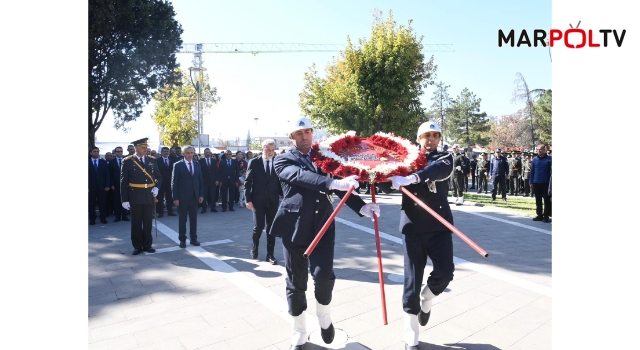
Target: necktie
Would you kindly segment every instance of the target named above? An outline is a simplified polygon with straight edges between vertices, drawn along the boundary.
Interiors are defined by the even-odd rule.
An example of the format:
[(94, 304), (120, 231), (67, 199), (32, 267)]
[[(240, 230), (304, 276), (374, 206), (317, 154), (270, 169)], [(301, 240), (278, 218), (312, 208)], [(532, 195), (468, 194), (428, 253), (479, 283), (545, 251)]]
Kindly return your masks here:
[(94, 167), (97, 172), (98, 165), (97, 162), (97, 160), (92, 161), (94, 162)]
[(266, 174), (267, 172), (267, 177), (269, 178), (271, 174), (270, 166), (270, 162), (271, 161), (267, 160), (267, 169)]
[(168, 168), (169, 167), (168, 160), (167, 158), (163, 159), (165, 160), (165, 164)]
[(193, 171), (191, 162), (189, 162), (189, 167), (191, 175), (193, 176)]
[(210, 160), (211, 159), (207, 158), (207, 166), (210, 167)]
[(121, 159), (119, 158), (117, 159), (118, 163), (118, 166), (120, 169), (121, 165)]
[(230, 160), (228, 160), (228, 167), (230, 167)]

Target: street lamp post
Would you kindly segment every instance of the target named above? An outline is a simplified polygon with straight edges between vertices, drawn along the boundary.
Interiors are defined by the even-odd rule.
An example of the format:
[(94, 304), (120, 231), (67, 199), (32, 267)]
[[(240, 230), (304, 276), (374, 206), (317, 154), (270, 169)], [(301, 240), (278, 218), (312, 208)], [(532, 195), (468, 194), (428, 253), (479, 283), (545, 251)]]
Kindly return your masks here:
[(198, 154), (202, 153), (201, 152), (201, 123), (200, 100), (202, 87), (202, 83), (203, 73), (206, 69), (202, 67), (202, 54), (203, 53), (199, 52), (194, 53), (194, 58), (192, 62), (194, 66), (189, 68), (189, 76), (192, 84), (196, 90), (197, 94), (197, 121), (198, 125), (197, 128), (198, 150)]

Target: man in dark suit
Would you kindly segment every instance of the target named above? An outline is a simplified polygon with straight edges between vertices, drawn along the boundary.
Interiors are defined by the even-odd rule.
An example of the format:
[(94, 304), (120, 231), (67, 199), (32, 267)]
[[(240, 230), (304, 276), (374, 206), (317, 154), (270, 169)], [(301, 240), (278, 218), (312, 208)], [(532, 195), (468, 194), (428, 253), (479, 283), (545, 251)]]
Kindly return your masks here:
[(119, 146), (114, 149), (115, 157), (110, 161), (109, 165), (111, 182), (111, 189), (113, 193), (113, 199), (115, 219), (114, 222), (125, 221), (129, 221), (129, 218), (127, 216), (127, 211), (122, 208), (121, 202), (120, 188), (120, 184), (121, 166), (123, 159), (123, 148)]
[(106, 204), (106, 197), (107, 193), (110, 189), (110, 179), (108, 165), (104, 159), (99, 158), (99, 147), (93, 147), (90, 152), (91, 156), (89, 163), (89, 214), (90, 224), (95, 226), (96, 215), (95, 213), (96, 199), (98, 204), (101, 223), (105, 224), (107, 223), (106, 218), (107, 213)]
[(509, 163), (506, 157), (501, 154), (501, 150), (499, 147), (495, 152), (495, 157), (491, 160), (490, 165), (490, 178), (493, 178), (492, 200), (495, 201), (497, 193), (498, 187), (500, 188), (502, 199), (505, 203), (507, 200), (506, 195), (507, 197), (506, 182), (509, 177)]
[(187, 217), (189, 218), (190, 226), (190, 243), (195, 246), (201, 245), (197, 240), (197, 210), (199, 203), (203, 203), (203, 178), (200, 164), (193, 159), (196, 150), (191, 146), (187, 146), (184, 151), (184, 158), (174, 164), (172, 176), (171, 185), (174, 203), (178, 207), (179, 221), (179, 239), (181, 248), (186, 248), (186, 227)]
[(201, 213), (205, 213), (208, 204), (210, 207), (210, 212), (217, 212), (216, 208), (216, 198), (215, 193), (218, 183), (218, 169), (217, 162), (212, 157), (212, 153), (209, 148), (205, 148), (204, 153), (205, 157), (199, 160), (201, 166), (204, 183), (203, 181), (204, 193), (204, 199), (201, 204), (202, 209)]
[(237, 185), (238, 178), (240, 177), (240, 170), (238, 162), (231, 158), (232, 154), (231, 150), (227, 150), (225, 154), (225, 159), (221, 160), (220, 165), (220, 172), (218, 176), (218, 180), (221, 184), (222, 212), (228, 211), (234, 211), (233, 207), (234, 201), (234, 196)]
[(123, 208), (131, 211), (131, 240), (134, 248), (133, 255), (137, 255), (144, 251), (152, 253), (156, 251), (152, 246), (152, 220), (155, 204), (154, 200), (158, 193), (158, 188), (162, 183), (162, 178), (158, 169), (155, 157), (146, 155), (147, 142), (148, 138), (144, 138), (133, 142), (136, 152), (133, 156), (129, 156), (124, 159), (122, 163), (120, 182), (121, 199)]
[[(331, 224), (307, 260), (303, 254), (333, 212), (332, 198), (333, 190), (341, 199), (351, 187), (358, 188), (357, 176), (352, 176), (339, 180), (334, 180), (313, 164), (310, 158), (313, 129), (308, 118), (296, 119), (291, 127), (289, 137), (295, 146), (288, 152), (275, 157), (274, 169), (281, 183), (283, 199), (276, 213), (269, 235), (282, 237), (286, 274), (286, 290), (289, 314), (293, 317), (293, 325), (291, 349), (302, 349), (307, 339), (305, 312), (307, 305), (306, 293), (308, 277), (310, 270), (315, 283), (316, 312), (321, 330), (321, 337), (325, 343), (332, 343), (335, 331), (330, 318), (330, 304), (336, 277), (333, 271), (333, 265), (335, 238), (335, 221)], [(374, 203), (365, 203), (358, 195), (351, 195), (345, 204), (361, 216), (372, 217), (376, 212), (379, 216), (379, 206)]]
[(161, 148), (161, 156), (157, 161), (159, 172), (164, 180), (159, 188), (156, 206), (156, 212), (159, 218), (162, 218), (164, 213), (164, 202), (166, 197), (167, 216), (177, 216), (173, 211), (173, 199), (170, 178), (171, 180), (175, 159), (170, 158), (170, 150), (167, 146)]
[[(253, 211), (254, 224), (252, 237), (253, 243), (250, 255), (253, 259), (257, 259), (258, 255), (258, 248), (261, 234), (265, 226), (265, 214), (266, 216), (266, 232), (269, 232), (277, 211), (279, 196), (282, 192), (279, 180), (273, 168), (273, 163), (275, 152), (275, 141), (272, 139), (268, 139), (262, 142), (262, 155), (249, 161), (244, 187), (246, 202), (246, 208)], [(266, 261), (274, 265), (278, 263), (274, 256), (275, 236), (267, 234), (267, 250)]]

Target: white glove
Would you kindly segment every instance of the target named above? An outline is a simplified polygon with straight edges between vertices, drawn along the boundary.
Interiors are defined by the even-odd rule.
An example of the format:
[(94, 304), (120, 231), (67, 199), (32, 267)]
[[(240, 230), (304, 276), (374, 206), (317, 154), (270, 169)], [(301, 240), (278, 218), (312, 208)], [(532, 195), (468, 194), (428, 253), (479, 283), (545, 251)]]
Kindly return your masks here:
[(461, 166), (456, 166), (456, 170), (461, 171)]
[(122, 205), (123, 208), (127, 210), (130, 210), (130, 203), (128, 202), (123, 202)]
[(152, 193), (154, 197), (156, 197), (158, 193), (158, 189), (157, 187), (153, 187), (152, 189)]
[(391, 180), (392, 182), (392, 187), (398, 189), (403, 186), (409, 185), (417, 182), (416, 178), (413, 174), (405, 177), (401, 176), (392, 176), (387, 178), (387, 180)]
[(333, 180), (330, 186), (330, 189), (333, 190), (347, 191), (352, 187), (350, 186), (354, 186), (354, 188), (358, 188), (359, 184), (357, 180), (358, 175), (352, 175), (350, 176), (340, 180)]
[(361, 214), (368, 217), (373, 221), (374, 221), (373, 214), (375, 213), (376, 217), (380, 217), (380, 208), (378, 204), (371, 202), (366, 204), (360, 209), (360, 214)]

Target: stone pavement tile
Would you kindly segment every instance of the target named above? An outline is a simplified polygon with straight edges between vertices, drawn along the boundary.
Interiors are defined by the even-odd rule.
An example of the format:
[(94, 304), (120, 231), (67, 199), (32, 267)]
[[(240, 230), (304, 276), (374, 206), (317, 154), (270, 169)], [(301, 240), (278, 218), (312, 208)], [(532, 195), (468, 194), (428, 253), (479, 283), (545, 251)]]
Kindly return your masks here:
[[(454, 273), (454, 277), (452, 282), (466, 277), (470, 275), (476, 274), (477, 272), (468, 268), (463, 267), (459, 265), (456, 265), (455, 268)], [(426, 278), (428, 278), (428, 273), (426, 272), (431, 272), (433, 268), (431, 264), (427, 267), (427, 271), (425, 271), (425, 278), (424, 282), (426, 282)]]
[[(263, 329), (244, 334), (240, 336), (225, 340), (225, 342), (231, 349), (238, 350), (243, 350), (262, 349), (273, 345), (283, 341), (290, 340), (291, 334), (291, 327), (285, 321), (286, 327), (280, 324), (271, 326)], [(273, 314), (272, 312), (272, 317), (276, 317)]]
[[(374, 309), (357, 316), (356, 318), (369, 323), (376, 326), (381, 325), (383, 321), (383, 316), (381, 300), (379, 296), (377, 296), (374, 298), (370, 297), (366, 299), (361, 299), (361, 301), (365, 302), (372, 306)], [(391, 300), (387, 299), (386, 307), (387, 311), (387, 321), (395, 320), (404, 316), (404, 313), (401, 300), (389, 301)]]
[(176, 309), (190, 304), (184, 297), (180, 297), (172, 299), (134, 307), (126, 309), (121, 311), (125, 316), (129, 320), (141, 317), (146, 317), (163, 313), (164, 312)]
[(238, 306), (224, 309), (214, 312), (206, 314), (202, 316), (211, 326), (217, 326), (234, 321), (241, 320), (247, 317), (249, 317), (255, 314), (270, 312), (270, 310), (260, 303), (253, 301), (253, 302)]
[(475, 289), (477, 291), (487, 294), (495, 296), (499, 296), (503, 295), (509, 291), (514, 286), (506, 282), (494, 279), (487, 277), (487, 278), (491, 279), (490, 283), (485, 284)]
[(206, 282), (173, 289), (169, 291), (149, 294), (154, 301), (161, 301), (179, 297), (184, 297), (188, 299), (193, 299), (189, 302), (196, 303), (202, 301), (217, 299), (227, 294), (222, 293), (227, 291), (236, 289), (227, 280), (220, 280), (212, 282)]
[(209, 327), (208, 323), (201, 317), (197, 316), (192, 318), (186, 319), (180, 321), (168, 323), (160, 326), (151, 328), (139, 332), (133, 333), (139, 345), (146, 345), (173, 338), (177, 338), (182, 335), (188, 334)]
[(162, 291), (168, 291), (176, 288), (170, 282), (158, 281), (158, 283), (153, 284), (146, 286), (136, 286), (126, 287), (116, 290), (116, 295), (120, 298), (130, 298), (141, 295), (145, 295)]
[[(420, 349), (436, 349), (441, 350), (443, 346), (446, 349), (468, 337), (474, 333), (474, 332), (466, 328), (450, 322), (445, 322), (423, 331), (422, 327), (419, 337)], [(455, 347), (451, 349), (461, 349)]]
[[(225, 341), (222, 341), (217, 343), (208, 345), (203, 347), (198, 348), (198, 350), (232, 350), (232, 348), (227, 345)], [(288, 349), (288, 347), (284, 348), (287, 349)]]
[(106, 251), (102, 253), (97, 254), (100, 261), (104, 264), (106, 264), (118, 261), (126, 261), (130, 259), (130, 257), (124, 254), (123, 254), (116, 252), (112, 252)]
[(552, 349), (552, 340), (551, 336), (552, 332), (552, 328), (550, 324), (546, 324), (532, 332), (527, 335), (508, 348), (510, 350), (543, 350)]
[(167, 322), (172, 323), (182, 320), (193, 318), (193, 317), (206, 315), (229, 308), (224, 302), (225, 301), (220, 299), (218, 300), (213, 300), (195, 304), (190, 304), (188, 300), (186, 300), (187, 304), (183, 306), (163, 312), (161, 314)]
[(337, 322), (351, 318), (370, 311), (374, 309), (374, 306), (364, 302), (358, 300), (354, 300), (331, 308), (331, 317), (333, 322)]
[(539, 296), (533, 296), (520, 293), (518, 292), (510, 291), (488, 302), (487, 305), (511, 313), (536, 300)]
[(233, 307), (246, 304), (255, 301), (255, 299), (249, 295), (245, 293), (241, 292), (235, 292), (237, 293), (230, 294), (226, 296), (223, 300), (226, 305), (230, 307)]
[(370, 312), (354, 318), (349, 319), (334, 323), (334, 328), (341, 329), (348, 335), (349, 339), (359, 335), (370, 331), (377, 327), (381, 324), (375, 324), (372, 322), (368, 322), (361, 319), (364, 315), (368, 315), (368, 319), (371, 317), (370, 313), (374, 311)]
[(257, 330), (261, 330), (265, 328), (273, 327), (277, 326), (288, 330), (291, 326), (288, 322), (281, 318), (273, 315), (275, 314), (271, 311), (266, 311), (268, 312), (253, 313), (243, 319), (253, 326)]
[[(211, 274), (199, 276), (195, 276), (188, 271), (188, 276), (182, 278), (176, 279), (171, 278), (171, 283), (178, 288), (205, 283), (206, 282), (210, 282), (223, 280), (225, 278), (220, 274)], [(224, 282), (219, 282), (222, 283)]]
[(493, 324), (466, 338), (457, 344), (457, 346), (463, 347), (469, 350), (486, 350), (490, 345), (498, 349), (505, 349), (512, 345), (527, 335), (527, 333), (517, 330), (504, 324)]
[(184, 350), (184, 347), (178, 338), (169, 339), (157, 342), (136, 348), (136, 350)]
[(90, 279), (88, 282), (88, 287), (90, 288), (108, 285), (112, 284), (111, 280), (108, 278), (101, 278), (99, 279)]
[(368, 289), (364, 288), (360, 286), (353, 286), (355, 287), (348, 288), (333, 292), (331, 303), (332, 306), (336, 306), (341, 304), (347, 302), (358, 299), (359, 300), (365, 297), (372, 295), (374, 292)]
[(402, 340), (403, 328), (403, 319), (399, 319), (394, 321), (390, 321), (387, 325), (381, 325), (367, 332), (365, 332), (357, 336), (351, 337), (351, 339), (372, 350), (386, 349), (401, 340)]
[(142, 295), (137, 297), (126, 299), (119, 300), (98, 304), (89, 303), (88, 315), (91, 316), (107, 313), (147, 304), (153, 303), (153, 300), (147, 295)]
[(122, 283), (124, 282), (138, 280), (138, 278), (135, 273), (131, 272), (133, 273), (127, 273), (114, 276), (113, 276), (109, 278), (113, 284)]
[(527, 305), (534, 307), (550, 312), (552, 311), (552, 300), (550, 297), (546, 296), (540, 296), (539, 298)]
[(101, 294), (89, 297), (88, 300), (90, 306), (92, 305), (103, 304), (116, 301), (118, 300), (118, 298), (115, 292), (109, 292), (111, 293)]
[(475, 332), (479, 331), (500, 320), (507, 316), (510, 313), (487, 305), (482, 305), (457, 316), (448, 321), (447, 323), (452, 323), (463, 327)]
[[(457, 295), (442, 302), (443, 304), (447, 304), (463, 310), (469, 310), (496, 299), (495, 296), (476, 291), (477, 290), (471, 290), (464, 293)], [(435, 303), (439, 296), (434, 299), (434, 305)]]
[(112, 324), (120, 322), (127, 320), (127, 318), (123, 310), (115, 310), (115, 311), (94, 316), (88, 317), (88, 323), (89, 329)]
[(179, 338), (184, 347), (188, 350), (201, 348), (205, 346), (221, 342), (225, 340), (251, 333), (256, 330), (244, 320), (241, 319), (226, 323), (214, 326), (209, 326), (200, 330), (181, 336)]
[(88, 293), (89, 298), (94, 296), (116, 292), (117, 290), (121, 290), (133, 287), (141, 287), (142, 285), (137, 279), (132, 281), (128, 281), (115, 284), (111, 284), (89, 288)]
[(117, 276), (124, 275), (128, 275), (126, 274), (132, 275), (134, 271), (130, 268), (124, 268), (124, 269), (109, 271), (102, 271), (93, 273), (89, 273), (88, 278), (90, 280), (100, 279), (105, 278), (111, 278)]
[(185, 278), (191, 278), (193, 277), (188, 271), (183, 270), (179, 271), (172, 271), (167, 273), (154, 275), (155, 276), (149, 276), (145, 277), (139, 276), (139, 279), (142, 285), (146, 286), (159, 282), (157, 281), (162, 281), (171, 282), (175, 287), (174, 281), (179, 281)]
[(137, 342), (135, 338), (132, 334), (128, 334), (112, 338), (111, 338), (97, 342), (93, 342), (87, 345), (89, 350), (109, 350), (120, 349), (124, 350), (137, 348), (138, 346)]
[(495, 324), (502, 325), (527, 334), (532, 332), (546, 323), (551, 320), (551, 312), (533, 307), (529, 305), (527, 305), (504, 317)]
[(433, 304), (431, 314), (427, 325), (420, 329), (432, 328), (440, 324), (448, 321), (466, 312), (467, 310), (456, 307), (455, 304), (445, 304), (442, 303), (438, 304)]
[(456, 293), (463, 293), (480, 287), (491, 282), (488, 278), (477, 273), (473, 273), (475, 274), (470, 274), (462, 278), (451, 281), (447, 288)]
[(123, 262), (118, 262), (106, 265), (104, 265), (105, 270), (108, 271), (114, 271), (122, 269), (133, 268), (131, 269), (139, 268), (146, 265), (150, 265), (151, 261), (141, 258), (136, 260), (131, 260)]
[(130, 320), (99, 327), (91, 329), (90, 333), (93, 340), (95, 342), (128, 334), (163, 325), (167, 323), (162, 316), (156, 316), (152, 317), (147, 317)]

